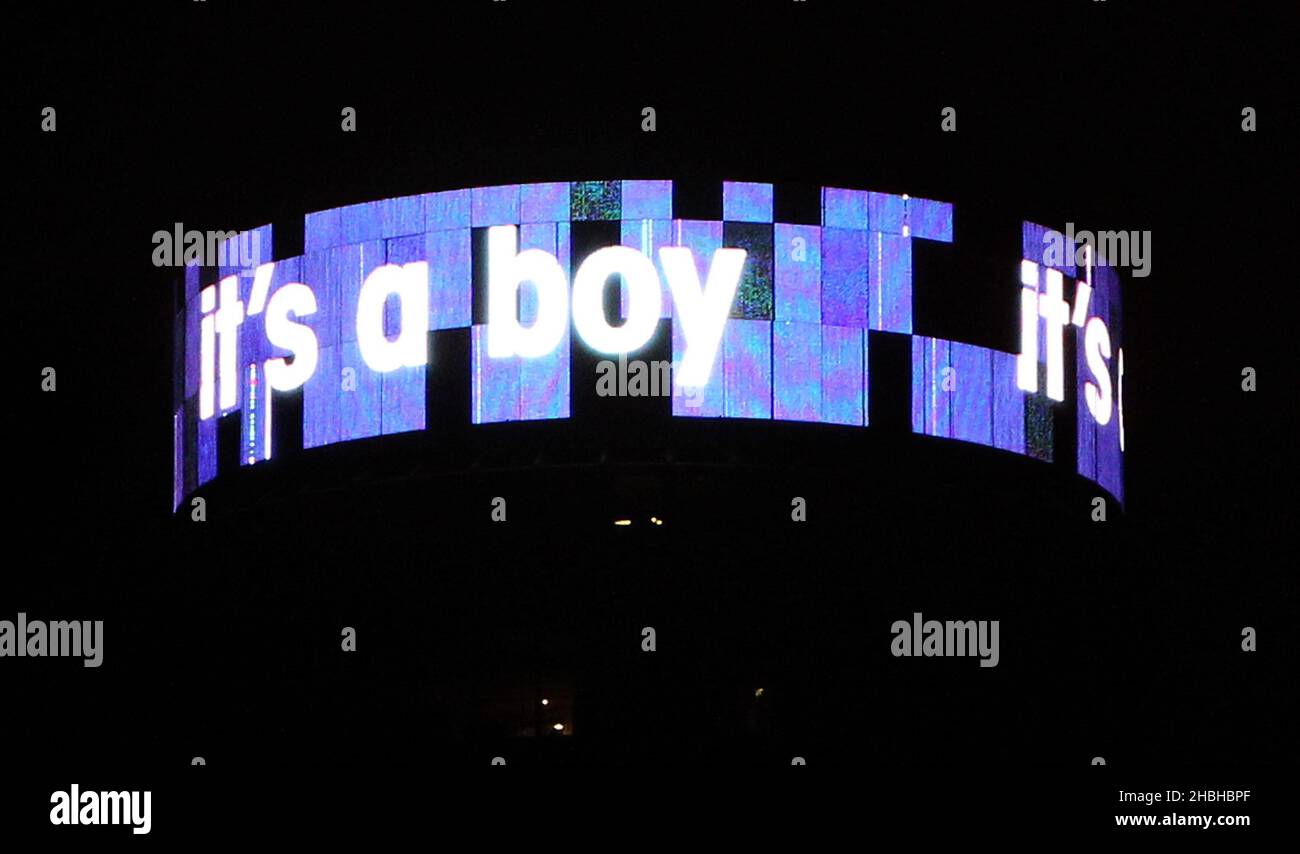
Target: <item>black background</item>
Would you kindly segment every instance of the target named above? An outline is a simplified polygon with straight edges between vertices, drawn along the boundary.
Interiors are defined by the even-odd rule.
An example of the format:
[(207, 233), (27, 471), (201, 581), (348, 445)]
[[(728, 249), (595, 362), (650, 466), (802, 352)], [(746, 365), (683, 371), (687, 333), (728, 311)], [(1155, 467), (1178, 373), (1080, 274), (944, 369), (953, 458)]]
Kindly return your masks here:
[[(572, 5), (522, 1), (268, 9), (207, 0), (121, 8), (47, 7), (20, 17), (6, 37), (10, 272), (10, 561), (0, 577), (0, 618), (105, 620), (104, 666), (90, 670), (69, 659), (6, 660), (2, 677), (7, 766), (35, 775), (11, 802), (40, 828), (51, 787), (154, 788), (158, 831), (206, 822), (208, 806), (160, 807), (196, 774), (327, 782), (342, 769), (383, 780), (487, 765), (619, 765), (671, 769), (790, 764), (841, 766), (866, 786), (901, 769), (1002, 776), (1023, 798), (1052, 775), (1143, 774), (1148, 788), (1263, 780), (1294, 758), (1293, 401), (1290, 335), (1294, 93), (1282, 18), (1262, 11), (1116, 2), (897, 8), (819, 3)], [(885, 414), (868, 431), (773, 423), (680, 424), (646, 401), (597, 400), (574, 372), (575, 418), (567, 423), (469, 428), (466, 340), (439, 339), (430, 391), (447, 403), (426, 433), (293, 456), (210, 485), (206, 524), (170, 516), (172, 272), (150, 266), (154, 230), (247, 228), (342, 204), (435, 190), (515, 182), (665, 177), (678, 181), (679, 215), (718, 219), (722, 179), (777, 182), (777, 213), (806, 211), (819, 185), (866, 188), (954, 202), (955, 244), (917, 245), (916, 331), (1015, 351), (1019, 221), (1152, 232), (1152, 276), (1123, 280), (1127, 512), (1091, 523), (1088, 485), (1058, 467), (912, 438)], [(917, 610), (934, 619), (1000, 619), (1002, 664), (890, 657), (888, 626)], [(485, 725), (478, 707), (496, 685), (538, 685), (553, 678), (575, 686), (573, 736), (511, 739)], [(907, 353), (885, 345), (872, 351), (872, 384), (898, 396)], [(1064, 801), (1066, 815), (1105, 827), (1111, 806)], [(942, 811), (965, 797), (939, 788), (904, 805)], [(489, 500), (508, 497), (509, 523), (490, 523)], [(809, 499), (809, 522), (789, 522), (792, 495)], [(339, 652), (340, 627), (358, 628), (358, 652)], [(58, 132), (40, 133), (40, 108), (58, 108)], [(659, 651), (640, 651), (640, 627), (657, 627)], [(341, 107), (357, 108), (357, 133), (339, 131)], [(957, 133), (939, 132), (942, 107), (957, 108)], [(58, 368), (58, 392), (38, 390), (45, 365)], [(1246, 625), (1258, 629), (1260, 652), (1239, 650)], [(616, 514), (668, 522), (613, 529)], [(1258, 110), (1259, 132), (1241, 131), (1243, 106)], [(1259, 391), (1242, 393), (1242, 367), (1258, 370)], [(642, 107), (657, 109), (657, 132), (641, 132)]]

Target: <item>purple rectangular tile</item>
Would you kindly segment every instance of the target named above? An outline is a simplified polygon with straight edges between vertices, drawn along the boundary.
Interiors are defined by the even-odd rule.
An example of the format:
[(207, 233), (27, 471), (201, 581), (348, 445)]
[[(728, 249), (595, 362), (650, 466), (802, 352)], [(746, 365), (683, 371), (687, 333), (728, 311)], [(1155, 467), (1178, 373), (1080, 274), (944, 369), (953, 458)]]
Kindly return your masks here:
[(198, 483), (201, 487), (217, 476), (217, 433), (218, 417), (214, 416), (204, 420), (199, 420), (197, 427)]
[(769, 223), (773, 221), (773, 185), (769, 183), (723, 182), (723, 217), (724, 221)]
[(520, 417), (519, 401), (520, 397), (519, 358), (492, 359), (487, 354), (486, 325), (474, 325), (471, 331), (471, 400), (472, 422), (478, 424), (517, 421)]
[(380, 202), (381, 220), (381, 237), (388, 238), (422, 234), (425, 230), (426, 215), (425, 206), (426, 195), (414, 195), (384, 200)]
[(952, 374), (949, 393), (953, 400), (953, 438), (989, 446), (993, 445), (993, 420), (992, 416), (993, 386), (992, 351), (986, 348), (956, 342), (951, 345)]
[(433, 330), (468, 327), (472, 324), (471, 229), (432, 231), (425, 235), (425, 251), (430, 273), (430, 306), (429, 329)]
[(992, 351), (993, 384), (993, 445), (1000, 449), (1022, 454), (1026, 452), (1024, 429), (1024, 393), (1018, 388), (1016, 380), (1017, 362), (1016, 355), (999, 351)]
[(820, 421), (822, 409), (821, 398), (822, 365), (821, 352), (821, 325), (814, 322), (775, 321), (773, 325), (773, 417), (779, 420)]
[(570, 414), (570, 336), (567, 329), (563, 340), (551, 353), (533, 359), (519, 359), (519, 419), (524, 420), (566, 419)]
[(335, 345), (338, 341), (340, 318), (339, 275), (331, 270), (339, 263), (339, 253), (346, 251), (339, 247), (333, 247), (327, 250), (308, 253), (302, 260), (302, 282), (311, 288), (316, 298), (317, 312), (305, 321), (313, 330), (321, 347)]
[(860, 229), (864, 230), (868, 228), (868, 193), (863, 191), (825, 187), (822, 191), (822, 225), (826, 228), (849, 229)]
[(320, 347), (316, 370), (303, 386), (303, 448), (308, 449), (325, 446), (340, 441), (341, 432), (340, 403), (342, 369), (339, 348), (336, 344)]
[(425, 194), (426, 231), (436, 231), (460, 229), (467, 229), (471, 227), (471, 192), (467, 189), (459, 189)]
[(321, 252), (339, 245), (343, 244), (342, 215), (340, 207), (306, 214), (304, 218), (304, 247), (305, 253)]
[(725, 381), (725, 417), (740, 418), (772, 418), (772, 382), (771, 321), (738, 319), (733, 318), (728, 321), (723, 334), (723, 350)]
[(952, 422), (953, 396), (944, 389), (945, 380), (949, 377), (952, 366), (951, 359), (951, 342), (944, 339), (929, 338), (928, 390), (929, 398), (928, 408), (929, 424), (928, 434), (937, 437), (952, 438)]
[(821, 319), (821, 281), (822, 277), (821, 230), (818, 226), (796, 225), (777, 223), (774, 227), (774, 258), (775, 278), (774, 295), (776, 320), (819, 323)]
[(370, 369), (365, 363), (355, 341), (345, 341), (340, 345), (339, 404), (340, 442), (382, 435), (382, 379), (384, 375)]
[(907, 222), (911, 237), (952, 243), (954, 233), (953, 204), (926, 199), (910, 198), (907, 204)]
[(621, 183), (621, 214), (623, 220), (638, 220), (642, 219), (665, 220), (672, 220), (672, 197), (673, 193), (672, 180), (628, 180)]
[(821, 329), (822, 417), (823, 422), (850, 425), (864, 425), (866, 409), (865, 332), (860, 328), (829, 325), (823, 325)]
[(907, 334), (912, 333), (912, 313), (913, 303), (912, 280), (912, 243), (908, 237), (869, 231), (871, 237), (873, 262), (871, 270), (870, 327), (875, 330)]
[(350, 205), (342, 208), (340, 213), (343, 244), (351, 244), (381, 240), (383, 236), (383, 220), (380, 201)]
[(917, 401), (914, 396), (919, 392), (920, 404), (921, 432), (927, 435), (952, 439), (952, 423), (953, 395), (945, 386), (945, 380), (951, 385), (950, 341), (919, 336), (913, 340), (922, 342), (918, 352), (914, 343), (913, 384), (914, 398), (913, 402), (914, 428), (917, 415)]
[(907, 203), (902, 196), (886, 193), (868, 192), (868, 221), (870, 230), (892, 234), (902, 234), (903, 228), (906, 221), (906, 211)]
[(554, 182), (550, 183), (526, 184), (520, 186), (520, 223), (555, 223), (569, 220), (571, 211), (570, 205), (569, 184), (565, 182)]
[(382, 374), (381, 386), (382, 400), (381, 432), (386, 435), (425, 429), (425, 419), (426, 365), (416, 367), (404, 367)]
[(356, 314), (361, 288), (366, 278), (376, 269), (385, 263), (385, 248), (381, 239), (362, 243), (353, 243), (333, 251), (326, 269), (327, 281), (338, 295), (338, 340), (342, 342), (356, 342)]
[(871, 262), (870, 233), (866, 231), (835, 228), (823, 228), (821, 234), (822, 285), (821, 318), (823, 323), (842, 326), (867, 327), (869, 319), (869, 274)]
[(911, 336), (911, 399), (910, 404), (912, 433), (924, 434), (927, 425), (926, 408), (927, 396), (926, 392), (927, 338), (920, 336)]
[(519, 223), (520, 205), (520, 185), (504, 185), (491, 187), (475, 188), (471, 190), (471, 224), (477, 227)]

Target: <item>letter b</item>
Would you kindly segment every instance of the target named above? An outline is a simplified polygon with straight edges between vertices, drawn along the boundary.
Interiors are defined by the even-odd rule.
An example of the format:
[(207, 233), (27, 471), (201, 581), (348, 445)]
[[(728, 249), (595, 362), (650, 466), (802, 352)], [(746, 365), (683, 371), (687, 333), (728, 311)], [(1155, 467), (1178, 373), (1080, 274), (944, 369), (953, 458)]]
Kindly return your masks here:
[[(517, 227), (508, 225), (491, 227), (488, 231), (488, 315), (487, 348), (489, 358), (507, 358), (515, 356), (534, 358), (551, 353), (562, 340), (568, 316), (568, 289), (566, 275), (553, 255), (538, 248), (517, 252)], [(518, 289), (523, 281), (530, 281), (536, 289), (537, 317), (530, 327), (523, 327), (518, 320)]]

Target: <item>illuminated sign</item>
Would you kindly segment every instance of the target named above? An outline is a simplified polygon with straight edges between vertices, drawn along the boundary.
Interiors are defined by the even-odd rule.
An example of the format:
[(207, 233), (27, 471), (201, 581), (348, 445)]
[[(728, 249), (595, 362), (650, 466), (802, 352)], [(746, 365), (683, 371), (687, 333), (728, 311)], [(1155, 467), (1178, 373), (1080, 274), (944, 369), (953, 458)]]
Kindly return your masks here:
[[(431, 333), (469, 328), (472, 423), (559, 420), (570, 416), (570, 348), (624, 358), (646, 346), (662, 321), (670, 323), (674, 388), (670, 404), (673, 416), (788, 420), (869, 426), (869, 349), (874, 333), (908, 334), (913, 342), (911, 428), (918, 434), (967, 441), (1050, 461), (1056, 452), (1052, 405), (1075, 398), (1077, 470), (1122, 500), (1123, 425), (1119, 290), (1116, 272), (1088, 250), (1044, 253), (1062, 234), (1025, 222), (1019, 268), (1007, 263), (1008, 308), (1019, 287), (1020, 352), (1013, 353), (917, 334), (913, 327), (913, 241), (954, 241), (953, 208), (949, 203), (867, 191), (823, 187), (820, 226), (774, 222), (772, 184), (726, 182), (721, 221), (673, 218), (671, 181), (632, 180), (513, 185), (438, 192), (361, 204), (306, 215), (302, 256), (271, 260), (272, 228), (255, 229), (260, 256), (249, 267), (218, 267), (215, 283), (200, 288), (201, 267), (186, 267), (186, 302), (178, 318), (174, 503), (215, 476), (217, 417), (237, 412), (242, 427), (240, 462), (249, 466), (271, 458), (273, 395), (302, 389), (304, 448), (424, 429)], [(620, 240), (573, 258), (574, 232), (599, 222)], [(1066, 335), (1074, 334), (1076, 388), (1066, 389)], [(606, 306), (606, 287), (618, 287), (618, 316), (611, 322)]]

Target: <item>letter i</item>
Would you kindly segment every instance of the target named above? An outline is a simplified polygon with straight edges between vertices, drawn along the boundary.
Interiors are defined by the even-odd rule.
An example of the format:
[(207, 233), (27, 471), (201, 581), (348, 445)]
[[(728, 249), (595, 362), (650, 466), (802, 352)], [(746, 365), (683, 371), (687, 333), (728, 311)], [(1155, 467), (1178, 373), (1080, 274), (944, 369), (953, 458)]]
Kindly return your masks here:
[(216, 307), (216, 286), (208, 286), (201, 291), (200, 298), (201, 317), (199, 413), (200, 419), (205, 420), (215, 415), (215, 319), (213, 313)]
[(1021, 351), (1017, 360), (1017, 384), (1019, 389), (1026, 392), (1036, 393), (1038, 389), (1038, 331), (1039, 321), (1038, 298), (1038, 264), (1028, 260), (1021, 261)]
[(237, 391), (239, 372), (237, 365), (238, 357), (238, 329), (244, 319), (244, 305), (238, 294), (239, 284), (237, 276), (228, 276), (220, 281), (220, 307), (215, 316), (215, 325), (220, 347), (219, 356), (220, 361), (219, 386), (220, 407), (223, 412), (236, 406), (238, 402)]

